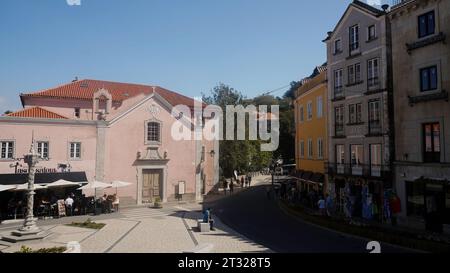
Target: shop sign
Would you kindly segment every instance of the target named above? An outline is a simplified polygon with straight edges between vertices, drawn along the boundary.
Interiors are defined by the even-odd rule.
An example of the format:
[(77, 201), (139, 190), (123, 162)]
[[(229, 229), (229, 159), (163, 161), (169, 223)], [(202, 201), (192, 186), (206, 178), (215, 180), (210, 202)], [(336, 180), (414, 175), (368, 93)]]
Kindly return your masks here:
[[(57, 173), (57, 169), (55, 168), (48, 168), (42, 167), (44, 168), (38, 168), (36, 169), (36, 173)], [(17, 169), (16, 174), (26, 174), (28, 173), (28, 169)]]

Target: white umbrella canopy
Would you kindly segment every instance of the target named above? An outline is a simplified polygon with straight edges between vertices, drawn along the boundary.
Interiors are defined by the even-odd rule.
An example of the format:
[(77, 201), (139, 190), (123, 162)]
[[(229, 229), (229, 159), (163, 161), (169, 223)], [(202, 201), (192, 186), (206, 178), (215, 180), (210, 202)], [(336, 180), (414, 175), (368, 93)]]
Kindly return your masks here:
[(131, 183), (120, 181), (113, 181), (111, 185), (112, 185), (113, 188), (116, 188), (116, 196), (117, 194), (117, 189), (120, 188), (127, 187), (131, 185)]
[(17, 186), (15, 185), (0, 185), (0, 192), (7, 191), (11, 190), (16, 189)]
[(93, 181), (82, 187), (78, 188), (78, 190), (96, 189), (101, 189), (113, 187), (111, 186), (113, 185), (98, 181)]
[(81, 184), (79, 183), (77, 183), (61, 179), (59, 180), (46, 185), (48, 188), (57, 187), (61, 188), (68, 187), (81, 186)]
[(113, 181), (111, 185), (114, 188), (118, 188), (127, 187), (131, 185), (131, 183), (120, 181)]
[[(28, 183), (24, 183), (26, 184), (19, 185), (13, 190), (15, 191), (27, 191), (28, 189)], [(34, 190), (38, 190), (47, 189), (47, 187), (45, 186), (43, 186), (39, 184), (34, 184)]]

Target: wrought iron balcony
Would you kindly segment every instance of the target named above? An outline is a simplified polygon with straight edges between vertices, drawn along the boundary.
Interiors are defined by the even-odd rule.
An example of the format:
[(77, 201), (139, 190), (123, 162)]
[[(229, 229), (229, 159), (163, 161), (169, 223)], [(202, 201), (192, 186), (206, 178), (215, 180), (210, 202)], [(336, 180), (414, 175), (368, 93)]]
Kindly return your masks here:
[(345, 136), (344, 125), (343, 123), (336, 123), (335, 126), (335, 137), (343, 137)]
[(369, 121), (369, 135), (377, 135), (382, 133), (381, 121), (379, 120), (371, 120), (373, 121)]
[(337, 163), (330, 163), (325, 163), (325, 168), (328, 174), (333, 176), (337, 175), (348, 176), (362, 177), (369, 178), (377, 178), (381, 179), (386, 178), (390, 175), (390, 167), (387, 165), (363, 164), (353, 164), (343, 163), (345, 164)]

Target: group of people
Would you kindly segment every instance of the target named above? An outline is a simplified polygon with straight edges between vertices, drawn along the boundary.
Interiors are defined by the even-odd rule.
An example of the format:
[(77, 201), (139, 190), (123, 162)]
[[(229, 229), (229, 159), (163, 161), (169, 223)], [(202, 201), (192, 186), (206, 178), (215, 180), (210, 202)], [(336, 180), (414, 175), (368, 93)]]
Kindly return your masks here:
[[(104, 213), (109, 213), (119, 210), (119, 199), (115, 194), (109, 196), (105, 194), (100, 198), (96, 200), (94, 197), (87, 197), (83, 194), (76, 194), (71, 192), (64, 195), (60, 193), (58, 197), (55, 193), (41, 195), (37, 195), (34, 201), (34, 209), (33, 214), (38, 217), (55, 217), (68, 216), (85, 215), (91, 213)], [(15, 195), (10, 197), (4, 210), (2, 211), (0, 220), (15, 219), (26, 217), (27, 207), (27, 200), (26, 195), (23, 196)], [(99, 211), (95, 211), (95, 207), (99, 209)]]
[(227, 179), (223, 178), (222, 186), (223, 186), (224, 193), (226, 196), (228, 188), (230, 194), (233, 194), (234, 192), (235, 183), (240, 185), (241, 188), (247, 188), (251, 186), (252, 179), (252, 175), (248, 174), (244, 176), (241, 176), (241, 179), (236, 179), (236, 182), (232, 177), (229, 182)]

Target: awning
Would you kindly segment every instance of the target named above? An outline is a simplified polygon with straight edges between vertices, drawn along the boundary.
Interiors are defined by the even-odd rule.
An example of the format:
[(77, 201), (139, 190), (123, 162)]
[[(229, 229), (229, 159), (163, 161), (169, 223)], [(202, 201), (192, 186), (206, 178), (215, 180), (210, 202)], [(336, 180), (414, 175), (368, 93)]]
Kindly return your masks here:
[(296, 179), (300, 181), (300, 182), (316, 184), (323, 184), (325, 180), (324, 174), (319, 173), (315, 173), (308, 171), (302, 171), (301, 173)]
[[(37, 173), (35, 176), (35, 184), (48, 184), (57, 181), (61, 179), (73, 182), (79, 182), (77, 183), (87, 182), (86, 172), (68, 172), (64, 173)], [(28, 174), (0, 174), (0, 185), (20, 185), (26, 183), (28, 178)]]

